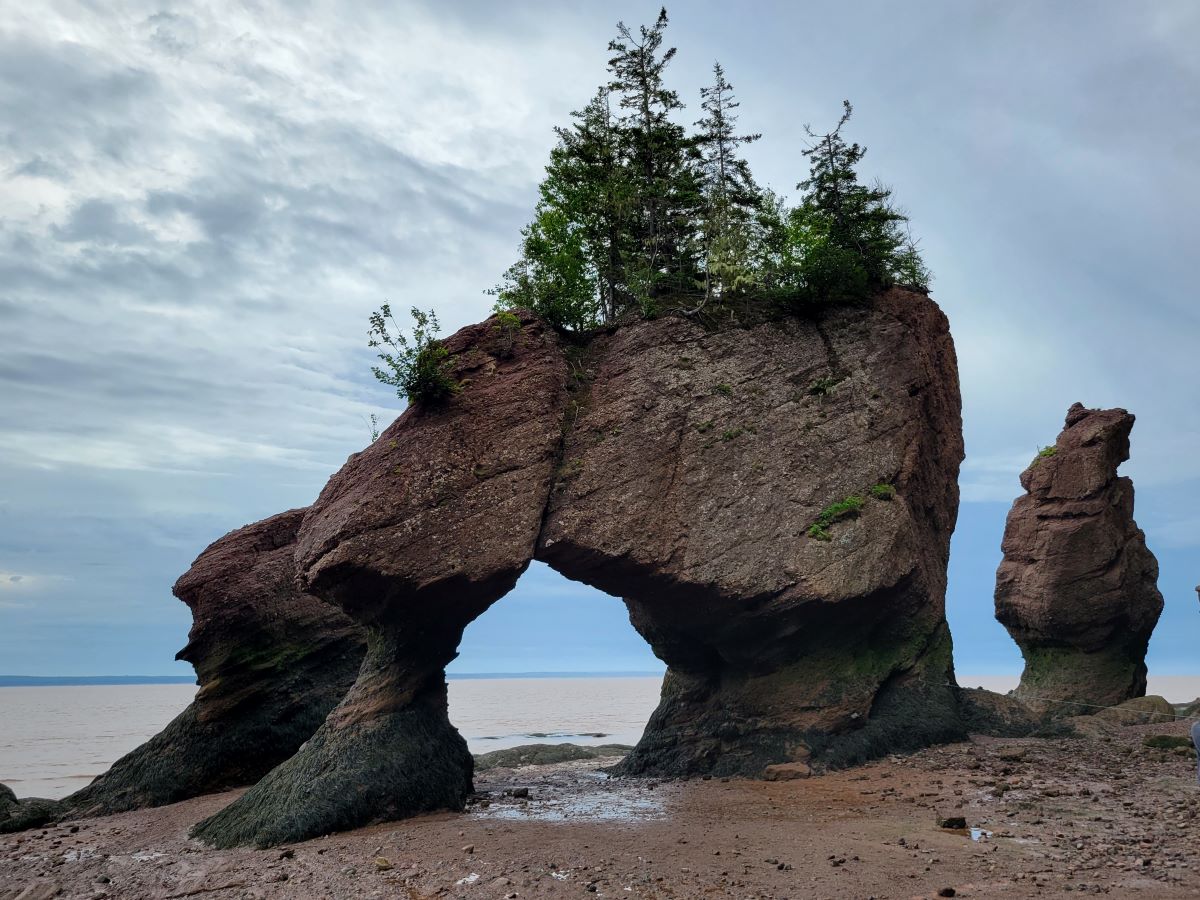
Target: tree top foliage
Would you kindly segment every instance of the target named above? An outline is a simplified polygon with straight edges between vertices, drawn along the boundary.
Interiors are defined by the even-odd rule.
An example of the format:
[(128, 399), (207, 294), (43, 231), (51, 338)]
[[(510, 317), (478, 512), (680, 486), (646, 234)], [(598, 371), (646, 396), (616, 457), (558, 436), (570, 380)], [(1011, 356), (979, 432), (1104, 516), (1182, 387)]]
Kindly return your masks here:
[(910, 235), (907, 217), (893, 205), (888, 187), (860, 183), (857, 169), (867, 149), (843, 137), (853, 109), (847, 100), (834, 130), (820, 134), (806, 128), (810, 143), (800, 151), (810, 167), (795, 205), (757, 183), (741, 150), (762, 135), (740, 133), (737, 124), (740, 104), (720, 62), (713, 65), (712, 82), (700, 90), (701, 116), (690, 130), (674, 118), (685, 106), (665, 79), (677, 48), (663, 46), (669, 20), (664, 7), (653, 25), (633, 30), (621, 22), (608, 46), (608, 78), (566, 126), (559, 126), (531, 222), (522, 230), (521, 256), (492, 291), (498, 309), (529, 307), (562, 331), (585, 331), (634, 314), (651, 317), (667, 310), (694, 314), (756, 300), (798, 308), (859, 301), (892, 283), (927, 290), (930, 276)]

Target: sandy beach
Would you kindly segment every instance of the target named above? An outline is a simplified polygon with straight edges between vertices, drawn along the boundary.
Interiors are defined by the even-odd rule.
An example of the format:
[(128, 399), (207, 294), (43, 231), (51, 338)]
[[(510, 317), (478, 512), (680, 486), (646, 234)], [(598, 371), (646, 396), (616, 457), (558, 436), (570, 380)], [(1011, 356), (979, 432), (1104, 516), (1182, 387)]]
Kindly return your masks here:
[[(236, 798), (236, 791), (166, 807), (71, 823), (0, 838), (0, 897), (143, 898), (334, 898), (351, 897), (452, 898), (619, 897), (678, 898), (721, 896), (744, 898), (870, 897), (1035, 897), (1084, 892), (1153, 898), (1195, 897), (1200, 891), (1194, 844), (1198, 790), (1192, 755), (1144, 747), (1147, 734), (1186, 734), (1185, 722), (1114, 729), (1103, 737), (1048, 740), (978, 738), (848, 770), (787, 782), (712, 779), (677, 782), (607, 779), (593, 761), (488, 771), (476, 777), (477, 796), (466, 812), (427, 815), (268, 850), (213, 851), (187, 837), (188, 827)], [(939, 819), (963, 816), (967, 829), (939, 828)]]

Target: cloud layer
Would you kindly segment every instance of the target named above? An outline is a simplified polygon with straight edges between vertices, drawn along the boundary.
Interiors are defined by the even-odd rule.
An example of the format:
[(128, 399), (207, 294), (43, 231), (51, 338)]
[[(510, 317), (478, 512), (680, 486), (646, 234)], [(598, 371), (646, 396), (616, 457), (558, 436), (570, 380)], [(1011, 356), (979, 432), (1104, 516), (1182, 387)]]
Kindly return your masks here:
[[(365, 316), (382, 301), (435, 308), (450, 330), (486, 313), (486, 289), (511, 260), (553, 132), (600, 82), (613, 20), (641, 21), (655, 11), (632, 3), (612, 9), (417, 3), (91, 4), (54, 0), (31, 7), (4, 0), (0, 47), (0, 625), (0, 672), (164, 672), (187, 627), (186, 611), (168, 598), (170, 584), (209, 540), (248, 521), (310, 501), (341, 460), (368, 440), (367, 415), (393, 416), (400, 403), (370, 380)], [(855, 136), (870, 147), (867, 175), (885, 178), (912, 214), (960, 349), (967, 434), (964, 498), (989, 511), (973, 526), (992, 533), (1027, 458), (1056, 435), (1068, 404), (1123, 405), (1138, 413), (1130, 471), (1139, 486), (1139, 514), (1172, 586), (1199, 580), (1200, 529), (1186, 499), (1200, 489), (1195, 459), (1200, 440), (1200, 316), (1191, 259), (1200, 225), (1200, 67), (1193, 49), (1200, 11), (1192, 2), (967, 5), (950, 2), (734, 8), (703, 2), (673, 9), (674, 82), (692, 108), (713, 58), (720, 56), (743, 101), (743, 126), (767, 135), (750, 149), (760, 179), (787, 190), (802, 176), (803, 124), (831, 122), (844, 95), (856, 103)], [(963, 620), (959, 668), (1004, 634), (991, 621), (987, 554), (952, 582), (952, 611)], [(1196, 635), (1194, 599), (1173, 586), (1167, 602), (1172, 632)], [(608, 627), (628, 630), (618, 607)]]

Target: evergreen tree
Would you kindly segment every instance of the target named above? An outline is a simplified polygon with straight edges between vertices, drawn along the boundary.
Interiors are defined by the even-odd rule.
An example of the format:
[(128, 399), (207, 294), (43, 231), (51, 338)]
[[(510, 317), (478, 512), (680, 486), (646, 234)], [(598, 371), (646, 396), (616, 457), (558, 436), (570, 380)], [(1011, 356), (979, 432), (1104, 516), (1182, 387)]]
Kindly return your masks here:
[(791, 297), (799, 292), (801, 281), (800, 271), (802, 244), (795, 227), (795, 218), (782, 197), (768, 189), (761, 192), (752, 214), (747, 261), (756, 290), (766, 296)]
[(672, 47), (660, 53), (668, 18), (664, 7), (653, 27), (642, 26), (636, 38), (624, 23), (618, 23), (618, 35), (609, 45), (610, 89), (618, 95), (620, 108), (626, 111), (618, 122), (633, 184), (632, 229), (638, 250), (625, 269), (632, 295), (645, 309), (654, 306), (654, 298), (664, 294), (694, 290), (699, 277), (699, 253), (696, 226), (703, 200), (697, 163), (699, 158), (697, 142), (669, 116), (684, 107), (675, 91), (666, 88), (662, 75), (677, 51)]
[(852, 302), (894, 282), (925, 290), (930, 276), (907, 229), (907, 217), (892, 205), (888, 188), (860, 184), (856, 170), (866, 151), (842, 136), (853, 109), (847, 101), (835, 129), (821, 136), (806, 129), (814, 143), (803, 152), (811, 165), (799, 206), (790, 209), (778, 195), (758, 188), (740, 149), (761, 135), (738, 133), (738, 102), (719, 62), (713, 66), (713, 82), (701, 90), (702, 117), (693, 136), (670, 117), (684, 106), (663, 77), (677, 50), (662, 47), (668, 19), (664, 8), (652, 27), (641, 27), (636, 35), (621, 22), (609, 46), (609, 80), (566, 127), (559, 128), (531, 223), (522, 232), (522, 254), (493, 291), (499, 309), (528, 306), (561, 330), (584, 331), (615, 320), (633, 309), (653, 316), (663, 296), (703, 303), (741, 293), (808, 303)]
[(720, 62), (715, 62), (713, 84), (701, 89), (702, 107), (707, 115), (695, 123), (701, 129), (697, 139), (701, 152), (701, 168), (705, 207), (702, 225), (705, 262), (705, 296), (719, 295), (748, 286), (753, 277), (751, 263), (752, 220), (760, 201), (760, 192), (750, 172), (748, 163), (738, 153), (740, 146), (758, 140), (762, 134), (737, 135), (737, 103)]
[(859, 182), (856, 168), (867, 151), (857, 143), (848, 144), (840, 133), (853, 112), (849, 101), (843, 101), (843, 114), (834, 130), (821, 136), (806, 130), (815, 143), (803, 153), (810, 159), (810, 177), (797, 186), (803, 193), (801, 205), (791, 214), (791, 230), (801, 250), (800, 285), (807, 299), (828, 302), (845, 302), (863, 297), (903, 277), (924, 290), (929, 277), (905, 228), (907, 217), (890, 203), (891, 191), (880, 184), (866, 186)]
[(624, 263), (631, 252), (628, 224), (629, 189), (618, 136), (612, 120), (607, 89), (602, 87), (584, 109), (572, 114), (575, 121), (569, 128), (556, 128), (559, 141), (551, 153), (532, 222), (522, 232), (522, 259), (505, 273), (502, 285), (490, 292), (498, 297), (498, 308), (524, 306), (535, 310), (554, 325), (567, 330), (586, 330), (615, 317), (627, 302), (628, 290)]

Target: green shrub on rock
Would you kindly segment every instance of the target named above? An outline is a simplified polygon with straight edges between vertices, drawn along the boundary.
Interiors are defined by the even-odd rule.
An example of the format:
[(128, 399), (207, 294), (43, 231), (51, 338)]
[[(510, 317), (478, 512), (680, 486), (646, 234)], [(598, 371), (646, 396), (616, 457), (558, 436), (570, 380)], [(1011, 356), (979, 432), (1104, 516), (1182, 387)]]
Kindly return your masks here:
[(461, 386), (452, 376), (448, 350), (437, 337), (441, 327), (434, 311), (424, 312), (415, 307), (409, 310), (414, 322), (411, 341), (404, 335), (392, 315), (389, 304), (384, 303), (378, 311), (371, 314), (368, 346), (381, 349), (377, 358), (387, 367), (372, 366), (372, 372), (380, 382), (397, 389), (397, 394), (410, 402), (438, 403), (461, 390)]

